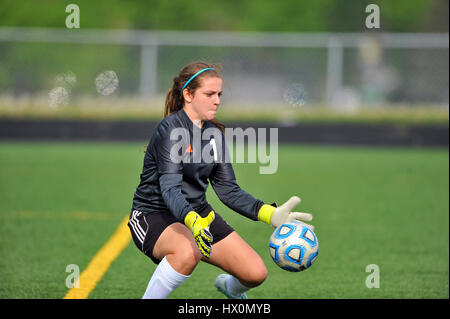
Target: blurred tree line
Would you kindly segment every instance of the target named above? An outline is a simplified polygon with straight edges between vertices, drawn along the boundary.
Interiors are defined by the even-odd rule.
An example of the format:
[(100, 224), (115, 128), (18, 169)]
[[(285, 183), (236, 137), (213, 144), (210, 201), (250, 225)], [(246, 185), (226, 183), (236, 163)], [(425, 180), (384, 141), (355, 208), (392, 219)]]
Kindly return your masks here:
[(197, 0), (193, 1), (177, 0), (152, 0), (144, 1), (128, 0), (91, 0), (43, 0), (39, 1), (27, 0), (1, 0), (0, 5), (0, 26), (45, 27), (65, 27), (65, 7), (72, 2), (80, 7), (82, 28), (175, 30), (259, 31), (294, 32), (364, 32), (365, 7), (372, 3), (379, 5), (381, 13), (381, 28), (386, 31), (399, 32), (448, 31), (448, 0), (317, 0), (313, 1), (303, 0), (227, 0), (223, 1), (211, 0)]
[[(145, 1), (127, 0), (66, 0), (0, 0), (0, 26), (65, 28), (65, 21), (68, 14), (64, 11), (67, 5), (73, 3), (80, 7), (80, 25), (82, 29), (109, 29), (178, 30), (288, 32), (362, 32), (367, 31), (364, 24), (367, 14), (364, 9), (370, 2), (380, 6), (381, 26), (380, 31), (393, 32), (448, 32), (448, 0), (317, 0), (313, 1), (301, 0), (227, 0), (223, 1), (209, 0), (151, 0)], [(83, 46), (67, 44), (55, 45), (23, 43), (0, 43), (0, 93), (12, 93), (16, 95), (36, 92), (54, 86), (55, 75), (71, 69), (78, 77), (77, 90), (73, 92), (96, 93), (92, 84), (97, 73), (109, 68), (120, 74), (122, 92), (136, 93), (139, 83), (139, 48), (119, 46)], [(176, 62), (178, 57), (172, 57)]]

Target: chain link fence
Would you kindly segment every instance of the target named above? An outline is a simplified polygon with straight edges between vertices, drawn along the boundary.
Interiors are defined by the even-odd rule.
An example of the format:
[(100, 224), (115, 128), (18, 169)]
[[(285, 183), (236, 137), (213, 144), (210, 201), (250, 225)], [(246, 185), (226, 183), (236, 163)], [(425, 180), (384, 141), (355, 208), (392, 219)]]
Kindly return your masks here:
[(49, 104), (65, 104), (86, 98), (103, 96), (161, 101), (171, 86), (173, 78), (184, 64), (199, 60), (222, 64), (224, 79), (224, 92), (223, 105), (274, 107), (290, 104), (296, 106), (324, 106), (344, 110), (366, 107), (393, 105), (449, 107), (449, 45), (448, 34), (406, 34), (364, 33), (341, 34), (323, 33), (296, 34), (282, 33), (161, 32), (141, 31), (118, 31), (0, 28), (0, 96), (7, 96), (13, 99), (38, 96), (47, 98)]

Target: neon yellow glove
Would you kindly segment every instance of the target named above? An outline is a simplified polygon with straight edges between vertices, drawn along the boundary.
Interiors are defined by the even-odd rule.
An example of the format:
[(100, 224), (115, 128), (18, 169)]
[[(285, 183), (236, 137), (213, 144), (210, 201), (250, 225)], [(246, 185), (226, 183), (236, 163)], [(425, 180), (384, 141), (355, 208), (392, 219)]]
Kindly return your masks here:
[(287, 222), (294, 221), (298, 221), (309, 227), (314, 231), (314, 226), (302, 222), (302, 220), (307, 221), (311, 221), (313, 217), (311, 214), (308, 213), (294, 212), (291, 210), (301, 202), (300, 198), (296, 196), (292, 196), (289, 200), (279, 207), (275, 207), (271, 205), (265, 204), (261, 207), (258, 213), (258, 219), (276, 228), (282, 224)]
[(186, 216), (184, 220), (185, 225), (191, 230), (194, 236), (195, 241), (200, 250), (201, 254), (207, 258), (210, 258), (212, 247), (211, 242), (212, 244), (213, 237), (209, 231), (209, 225), (214, 221), (215, 216), (213, 211), (210, 212), (207, 217), (203, 218), (197, 213), (191, 210)]

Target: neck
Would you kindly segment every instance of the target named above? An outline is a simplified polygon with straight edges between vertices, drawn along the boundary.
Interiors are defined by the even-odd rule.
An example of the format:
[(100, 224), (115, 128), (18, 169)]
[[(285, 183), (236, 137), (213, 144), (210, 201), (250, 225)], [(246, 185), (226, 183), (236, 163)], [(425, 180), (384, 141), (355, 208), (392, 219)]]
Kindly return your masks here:
[(204, 120), (201, 120), (201, 119), (198, 113), (195, 112), (192, 107), (188, 104), (189, 105), (185, 105), (183, 108), (185, 112), (189, 118), (197, 127), (202, 128), (204, 123)]

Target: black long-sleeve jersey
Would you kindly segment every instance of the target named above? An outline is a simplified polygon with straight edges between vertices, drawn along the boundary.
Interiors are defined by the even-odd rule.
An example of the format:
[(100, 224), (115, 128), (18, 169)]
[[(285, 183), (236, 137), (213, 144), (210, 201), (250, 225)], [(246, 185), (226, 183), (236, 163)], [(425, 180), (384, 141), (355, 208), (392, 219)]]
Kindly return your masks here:
[(198, 211), (208, 204), (206, 198), (206, 191), (210, 181), (219, 198), (227, 207), (253, 220), (257, 220), (258, 211), (264, 203), (250, 195), (239, 187), (231, 164), (229, 160), (225, 138), (221, 131), (211, 122), (205, 121), (202, 128), (195, 126), (182, 108), (181, 110), (163, 119), (153, 133), (146, 151), (140, 181), (133, 198), (133, 208), (145, 213), (170, 211), (178, 220), (183, 221), (189, 211)]

